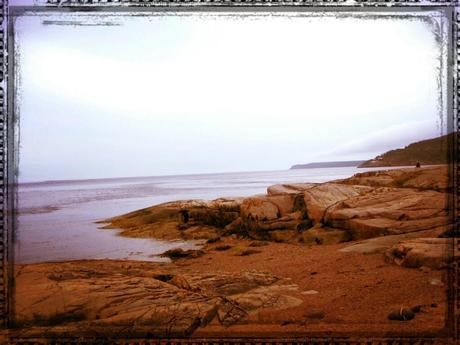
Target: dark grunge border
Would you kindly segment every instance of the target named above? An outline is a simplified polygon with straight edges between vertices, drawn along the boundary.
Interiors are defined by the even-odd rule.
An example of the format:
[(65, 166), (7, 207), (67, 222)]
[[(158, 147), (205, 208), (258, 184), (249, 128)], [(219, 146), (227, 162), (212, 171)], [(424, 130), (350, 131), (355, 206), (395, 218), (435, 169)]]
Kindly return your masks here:
[[(15, 6), (15, 0), (0, 0), (1, 9), (0, 14), (0, 343), (28, 344), (69, 343), (74, 344), (93, 343), (180, 345), (221, 345), (291, 345), (304, 344), (331, 345), (360, 344), (364, 345), (411, 344), (460, 344), (460, 259), (452, 260), (448, 270), (448, 297), (447, 320), (444, 330), (438, 335), (411, 337), (392, 335), (377, 337), (368, 336), (364, 337), (322, 336), (307, 335), (302, 337), (262, 338), (162, 339), (86, 338), (75, 335), (68, 335), (59, 339), (44, 336), (40, 338), (23, 338), (15, 331), (11, 316), (14, 312), (13, 244), (14, 240), (16, 193), (16, 184), (18, 153), (13, 144), (17, 141), (18, 121), (14, 114), (14, 74), (13, 64), (14, 48), (11, 37), (14, 16), (26, 11), (71, 12), (75, 11), (106, 12), (175, 10), (182, 11), (229, 9), (271, 10), (282, 9), (292, 11), (358, 11), (390, 9), (395, 12), (443, 9), (448, 21), (449, 43), (447, 49), (449, 67), (447, 69), (447, 113), (448, 129), (456, 133), (460, 128), (460, 13), (459, 0), (34, 0), (34, 5), (26, 7)], [(449, 157), (450, 165), (449, 178), (453, 192), (448, 204), (451, 209), (456, 237), (452, 239), (452, 250), (460, 250), (459, 212), (460, 208), (460, 163), (458, 157), (460, 150), (460, 142), (455, 134), (451, 139)]]

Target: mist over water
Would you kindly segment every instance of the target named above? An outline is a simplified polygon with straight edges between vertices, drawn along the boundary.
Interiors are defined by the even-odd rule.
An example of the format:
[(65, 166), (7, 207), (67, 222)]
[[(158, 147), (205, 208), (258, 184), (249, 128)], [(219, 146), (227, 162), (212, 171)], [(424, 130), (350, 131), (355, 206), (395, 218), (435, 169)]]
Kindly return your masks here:
[(360, 169), (351, 167), (327, 168), (258, 172), (225, 173), (194, 175), (124, 178), (72, 181), (54, 181), (23, 184), (19, 186), (18, 197), (18, 218), (16, 232), (15, 263), (28, 263), (88, 259), (123, 259), (153, 261), (163, 261), (168, 260), (157, 256), (165, 251), (176, 247), (191, 248), (198, 246), (200, 242), (164, 241), (149, 239), (129, 238), (117, 236), (118, 230), (99, 229), (102, 225), (95, 222), (132, 211), (168, 201), (191, 199), (213, 199), (221, 197), (246, 196), (265, 193), (268, 186), (281, 183), (322, 182), (348, 177), (358, 172), (383, 169), (379, 168)]

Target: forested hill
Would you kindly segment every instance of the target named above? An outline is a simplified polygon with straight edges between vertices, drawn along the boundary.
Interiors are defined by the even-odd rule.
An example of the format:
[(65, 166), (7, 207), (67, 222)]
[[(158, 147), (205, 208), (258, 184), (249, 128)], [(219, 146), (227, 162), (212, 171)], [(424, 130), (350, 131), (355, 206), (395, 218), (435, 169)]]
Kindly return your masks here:
[(418, 162), (422, 165), (427, 165), (446, 164), (448, 161), (449, 146), (452, 145), (453, 134), (449, 134), (447, 135), (414, 143), (402, 148), (389, 151), (378, 156), (359, 165), (359, 167), (374, 167), (397, 166), (415, 166)]

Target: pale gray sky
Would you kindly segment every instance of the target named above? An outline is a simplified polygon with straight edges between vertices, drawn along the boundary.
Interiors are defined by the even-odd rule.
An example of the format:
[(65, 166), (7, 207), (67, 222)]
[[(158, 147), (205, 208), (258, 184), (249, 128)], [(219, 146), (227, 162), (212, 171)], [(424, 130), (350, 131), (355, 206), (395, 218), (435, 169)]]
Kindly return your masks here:
[(438, 85), (440, 46), (435, 39), (435, 26), (419, 19), (368, 19), (330, 16), (260, 15), (233, 16), (228, 13), (203, 13), (195, 14), (102, 18), (90, 23), (109, 22), (116, 25), (44, 25), (48, 20), (89, 22), (82, 15), (48, 16), (24, 16), (17, 19), (16, 30), (20, 70), (20, 152), (19, 181), (27, 181), (220, 172), (288, 169), (293, 164), (317, 161), (369, 159), (383, 152), (444, 133), (438, 111), (440, 105)]

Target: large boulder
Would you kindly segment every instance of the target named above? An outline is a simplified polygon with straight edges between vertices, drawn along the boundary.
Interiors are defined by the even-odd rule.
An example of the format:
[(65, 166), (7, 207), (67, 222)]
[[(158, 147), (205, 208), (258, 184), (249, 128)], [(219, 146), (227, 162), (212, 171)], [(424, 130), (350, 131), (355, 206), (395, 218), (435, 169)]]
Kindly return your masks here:
[(258, 197), (252, 197), (246, 198), (243, 202), (241, 206), (241, 217), (244, 219), (251, 219), (257, 221), (266, 221), (273, 220), (279, 218), (281, 213), (277, 205), (273, 202), (266, 196), (262, 196)]
[(404, 188), (376, 188), (370, 192), (337, 203), (329, 208), (324, 217), (324, 223), (332, 227), (344, 229), (349, 232), (353, 240), (363, 239), (380, 236), (398, 234), (429, 229), (451, 223), (447, 209), (446, 194), (434, 191), (426, 191)]
[(371, 191), (372, 187), (360, 186), (354, 186), (331, 183), (324, 183), (309, 189), (304, 192), (304, 200), (308, 216), (314, 223), (318, 223), (322, 221), (327, 209), (339, 202), (354, 197), (363, 195)]
[(315, 183), (294, 183), (292, 184), (278, 184), (270, 186), (267, 189), (267, 195), (293, 194), (297, 194), (302, 193), (307, 190), (319, 184)]
[(424, 266), (434, 269), (441, 269), (447, 266), (453, 258), (453, 255), (458, 256), (458, 249), (456, 254), (454, 254), (453, 239), (437, 238), (419, 238), (411, 240), (404, 241), (395, 245), (386, 251), (385, 256), (386, 260), (401, 266), (415, 268)]
[[(241, 205), (240, 219), (229, 225), (226, 229), (235, 232), (234, 229), (238, 227), (251, 237), (257, 239), (273, 239), (268, 232), (278, 230), (291, 230), (300, 231), (311, 226), (311, 223), (306, 214), (304, 199), (302, 194), (282, 194), (278, 195), (271, 195), (246, 198)], [(275, 236), (277, 241), (280, 236)], [(287, 236), (281, 236), (283, 238)]]
[(335, 244), (350, 241), (350, 236), (348, 232), (340, 229), (336, 229), (324, 227), (314, 227), (301, 233), (299, 242), (309, 245), (324, 245)]

